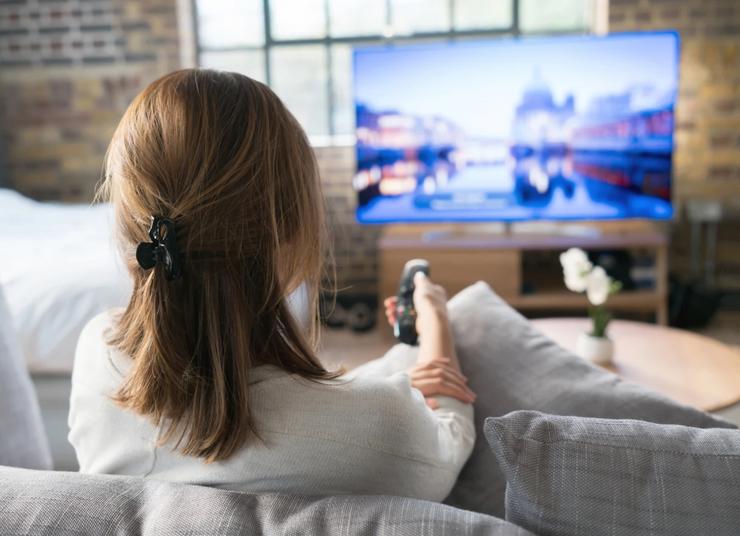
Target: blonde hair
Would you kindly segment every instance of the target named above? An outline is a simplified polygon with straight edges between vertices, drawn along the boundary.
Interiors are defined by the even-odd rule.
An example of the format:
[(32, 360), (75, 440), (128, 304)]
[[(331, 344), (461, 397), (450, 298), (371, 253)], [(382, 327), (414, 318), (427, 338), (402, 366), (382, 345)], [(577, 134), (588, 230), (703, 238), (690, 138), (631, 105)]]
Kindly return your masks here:
[[(114, 398), (119, 404), (147, 417), (162, 428), (161, 443), (173, 440), (179, 452), (211, 461), (226, 459), (256, 434), (250, 408), (249, 385), (253, 367), (269, 363), (313, 381), (335, 377), (316, 358), (318, 299), (326, 239), (323, 201), (315, 158), (303, 130), (276, 95), (267, 86), (237, 73), (190, 69), (173, 72), (154, 82), (136, 97), (119, 123), (107, 152), (105, 179), (101, 191), (114, 205), (119, 243), (133, 279), (133, 296), (112, 330), (110, 343), (132, 359), (134, 366)], [(146, 240), (153, 214), (174, 220), (183, 278), (168, 282), (161, 264), (145, 271), (135, 261), (135, 247)], [(307, 335), (289, 312), (285, 296), (305, 282), (313, 315)]]

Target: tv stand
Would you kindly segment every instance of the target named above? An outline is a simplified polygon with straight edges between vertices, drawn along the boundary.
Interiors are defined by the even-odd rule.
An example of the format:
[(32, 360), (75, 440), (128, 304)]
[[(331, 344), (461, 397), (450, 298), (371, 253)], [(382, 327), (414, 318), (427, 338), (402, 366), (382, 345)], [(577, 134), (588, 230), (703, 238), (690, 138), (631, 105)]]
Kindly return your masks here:
[(653, 257), (654, 280), (652, 288), (622, 292), (610, 298), (607, 306), (615, 312), (653, 313), (657, 324), (666, 325), (668, 321), (667, 298), (668, 237), (658, 224), (642, 221), (616, 221), (610, 222), (481, 224), (409, 225), (386, 226), (379, 242), (379, 287), (382, 297), (395, 294), (401, 269), (408, 259), (420, 257), (430, 261), (432, 278), (445, 287), (450, 296), (479, 280), (485, 281), (503, 298), (514, 307), (524, 312), (586, 312), (588, 305), (585, 296), (570, 292), (565, 288), (559, 266), (542, 273), (525, 274), (524, 262), (525, 256), (549, 251), (555, 253), (574, 247), (591, 250), (627, 249), (645, 251)]
[[(443, 241), (455, 237), (505, 236), (509, 237), (520, 236), (567, 236), (596, 237), (602, 234), (602, 229), (597, 226), (579, 223), (526, 222), (507, 222), (490, 224), (430, 226), (429, 230), (420, 230), (421, 239), (429, 244), (439, 240)], [(388, 229), (404, 230), (411, 230), (414, 226), (394, 226)], [(390, 231), (394, 235), (397, 231)]]

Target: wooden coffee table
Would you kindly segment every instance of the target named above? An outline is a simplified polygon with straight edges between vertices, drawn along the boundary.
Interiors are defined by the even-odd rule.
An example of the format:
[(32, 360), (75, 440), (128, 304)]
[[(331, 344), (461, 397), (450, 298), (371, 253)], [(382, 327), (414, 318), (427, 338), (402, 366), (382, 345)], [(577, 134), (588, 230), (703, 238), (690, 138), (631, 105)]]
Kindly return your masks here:
[[(673, 399), (706, 411), (714, 411), (737, 403), (740, 399), (740, 351), (710, 338), (682, 330), (637, 322), (614, 320), (609, 325), (608, 332), (615, 345), (614, 364), (605, 367), (625, 379), (648, 387)], [(578, 335), (590, 329), (590, 320), (585, 318), (555, 318), (532, 320), (537, 329), (566, 349), (574, 352)]]

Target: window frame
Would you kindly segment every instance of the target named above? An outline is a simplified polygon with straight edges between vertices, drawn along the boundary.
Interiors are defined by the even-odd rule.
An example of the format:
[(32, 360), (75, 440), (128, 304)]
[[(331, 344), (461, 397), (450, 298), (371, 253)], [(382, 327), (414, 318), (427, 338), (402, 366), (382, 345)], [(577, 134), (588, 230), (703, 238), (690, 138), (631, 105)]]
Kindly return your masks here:
[[(267, 85), (272, 85), (271, 61), (270, 54), (273, 47), (298, 46), (323, 46), (327, 72), (326, 86), (328, 135), (314, 134), (308, 133), (311, 140), (328, 138), (329, 142), (352, 135), (337, 134), (334, 123), (335, 109), (334, 74), (332, 52), (332, 45), (344, 45), (361, 44), (365, 45), (409, 43), (433, 40), (444, 41), (453, 41), (459, 38), (518, 37), (522, 35), (520, 20), (520, 0), (511, 0), (511, 24), (507, 26), (466, 30), (458, 30), (454, 28), (456, 0), (447, 0), (449, 12), (449, 29), (445, 31), (421, 32), (388, 35), (374, 34), (334, 37), (331, 33), (330, 0), (323, 0), (325, 23), (325, 37), (311, 38), (277, 39), (272, 36), (270, 5), (270, 0), (261, 0), (263, 12), (264, 42), (261, 46), (245, 45), (222, 47), (203, 47), (200, 41), (198, 22), (198, 11), (197, 0), (187, 0), (191, 11), (191, 28), (194, 44), (193, 53), (195, 65), (201, 66), (201, 57), (203, 52), (229, 52), (249, 50), (262, 52), (264, 59), (264, 74)], [(537, 32), (527, 32), (527, 35), (589, 34), (593, 32), (596, 22), (592, 21), (590, 27)], [(384, 22), (388, 28), (392, 28), (393, 20), (393, 0), (385, 0), (386, 17)], [(597, 1), (596, 11), (593, 18), (599, 22), (602, 1)]]

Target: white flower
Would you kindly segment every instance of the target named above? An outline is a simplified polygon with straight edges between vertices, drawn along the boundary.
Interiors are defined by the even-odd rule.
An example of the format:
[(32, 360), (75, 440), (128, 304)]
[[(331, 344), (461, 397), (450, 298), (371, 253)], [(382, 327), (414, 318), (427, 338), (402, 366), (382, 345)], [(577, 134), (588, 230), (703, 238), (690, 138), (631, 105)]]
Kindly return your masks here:
[(612, 281), (603, 268), (597, 265), (587, 276), (586, 291), (588, 300), (592, 305), (597, 306), (604, 304), (609, 296)]
[(573, 292), (580, 293), (584, 292), (587, 288), (587, 274), (573, 273), (566, 271), (564, 275), (564, 279), (566, 287)]
[(580, 293), (586, 290), (587, 286), (587, 277), (593, 266), (585, 252), (578, 248), (571, 248), (560, 255), (560, 261), (563, 268), (566, 287), (571, 291)]
[(571, 248), (560, 255), (560, 261), (564, 271), (567, 272), (580, 273), (587, 272), (592, 269), (592, 264), (589, 260), (587, 255), (581, 248)]

